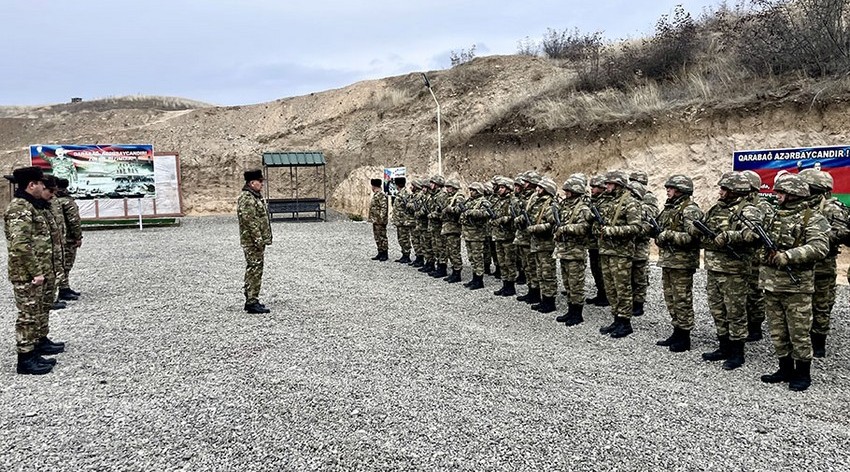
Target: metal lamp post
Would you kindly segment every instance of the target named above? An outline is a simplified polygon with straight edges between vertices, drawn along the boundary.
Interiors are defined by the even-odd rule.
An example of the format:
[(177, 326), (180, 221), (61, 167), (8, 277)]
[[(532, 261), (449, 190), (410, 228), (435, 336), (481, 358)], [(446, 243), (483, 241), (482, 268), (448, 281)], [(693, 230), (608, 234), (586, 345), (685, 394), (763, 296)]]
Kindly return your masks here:
[(442, 175), (442, 165), (441, 142), (441, 126), (440, 109), (440, 105), (431, 87), (430, 82), (425, 73), (421, 73), (425, 84), (436, 104), (437, 132), (438, 154), (438, 174)]

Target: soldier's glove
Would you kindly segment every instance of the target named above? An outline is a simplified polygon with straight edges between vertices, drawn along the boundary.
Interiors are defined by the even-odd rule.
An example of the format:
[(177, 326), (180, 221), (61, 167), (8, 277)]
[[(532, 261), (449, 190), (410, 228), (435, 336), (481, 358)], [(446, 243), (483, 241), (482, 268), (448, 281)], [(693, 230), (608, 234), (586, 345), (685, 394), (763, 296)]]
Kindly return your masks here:
[(714, 240), (714, 244), (718, 247), (721, 248), (726, 246), (729, 242), (729, 236), (726, 231), (720, 231), (717, 235)]
[(602, 236), (605, 237), (612, 238), (610, 237), (615, 237), (619, 235), (619, 231), (618, 228), (610, 226), (606, 226), (602, 228)]
[(790, 263), (788, 255), (784, 252), (779, 252), (772, 255), (770, 259), (771, 264), (778, 268), (783, 268), (785, 267)]
[(748, 243), (752, 243), (756, 241), (759, 237), (757, 233), (749, 229), (744, 229), (742, 232), (742, 236), (745, 242)]
[(656, 236), (656, 241), (659, 245), (672, 243), (674, 236), (672, 231), (668, 230), (664, 230)]
[(525, 219), (521, 217), (517, 217), (514, 222), (516, 227), (522, 229), (526, 229), (526, 226)]

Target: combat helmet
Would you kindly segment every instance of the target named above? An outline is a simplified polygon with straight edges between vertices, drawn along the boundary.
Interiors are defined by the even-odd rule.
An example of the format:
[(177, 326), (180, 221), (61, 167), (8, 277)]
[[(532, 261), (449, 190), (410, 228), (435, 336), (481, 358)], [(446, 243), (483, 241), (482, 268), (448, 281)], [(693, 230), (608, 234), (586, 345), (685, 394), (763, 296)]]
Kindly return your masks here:
[(476, 191), (478, 194), (483, 196), (485, 193), (485, 188), (486, 186), (480, 182), (473, 182), (468, 185), (468, 189), (471, 191)]
[(444, 184), (444, 187), (449, 187), (453, 188), (457, 190), (461, 189), (461, 185), (459, 181), (456, 179), (447, 179)]
[(811, 193), (824, 193), (833, 191), (834, 182), (833, 177), (827, 172), (817, 169), (811, 168), (802, 170), (798, 175), (809, 185)]
[(774, 186), (774, 191), (796, 196), (805, 197), (811, 196), (809, 186), (806, 182), (803, 177), (795, 174), (787, 174), (777, 181)]
[(596, 175), (591, 178), (589, 183), (591, 187), (604, 188), (605, 186), (605, 181), (603, 176), (601, 175)]
[(574, 194), (582, 195), (586, 194), (586, 183), (581, 179), (575, 176), (570, 176), (564, 183), (562, 187), (563, 190), (568, 191)]
[(541, 180), (542, 176), (535, 171), (531, 170), (524, 173), (522, 179), (526, 182), (533, 185), (537, 185)]
[(553, 196), (557, 195), (557, 185), (553, 179), (547, 177), (543, 177), (537, 185), (550, 195)]
[(497, 176), (496, 183), (497, 186), (504, 186), (509, 189), (515, 184), (515, 180), (505, 176)]
[(631, 172), (629, 176), (629, 180), (640, 183), (645, 187), (648, 183), (648, 176), (646, 172), (638, 170)]
[(646, 193), (646, 187), (638, 181), (631, 181), (628, 186), (628, 187), (632, 194), (636, 196), (639, 199), (643, 199)]
[(604, 183), (613, 183), (619, 185), (623, 187), (627, 187), (629, 178), (627, 173), (619, 170), (610, 171), (605, 174), (604, 179)]
[(435, 175), (430, 178), (430, 183), (432, 183), (438, 186), (439, 187), (443, 187), (445, 183), (445, 180), (443, 176), (439, 175)]
[(731, 172), (723, 174), (717, 185), (734, 193), (739, 193), (743, 194), (748, 193), (752, 190), (752, 187), (749, 178), (748, 178), (739, 172)]
[(579, 172), (580, 173), (575, 173), (570, 175), (568, 178), (569, 179), (575, 178), (581, 180), (585, 186), (586, 188), (588, 181), (586, 174)]
[(754, 171), (750, 170), (745, 170), (741, 173), (747, 177), (750, 181), (751, 186), (754, 191), (760, 190), (762, 182), (759, 174)]
[(694, 190), (693, 180), (687, 176), (680, 174), (675, 174), (677, 175), (670, 176), (664, 184), (665, 188), (671, 188), (676, 189), (685, 194), (692, 195)]

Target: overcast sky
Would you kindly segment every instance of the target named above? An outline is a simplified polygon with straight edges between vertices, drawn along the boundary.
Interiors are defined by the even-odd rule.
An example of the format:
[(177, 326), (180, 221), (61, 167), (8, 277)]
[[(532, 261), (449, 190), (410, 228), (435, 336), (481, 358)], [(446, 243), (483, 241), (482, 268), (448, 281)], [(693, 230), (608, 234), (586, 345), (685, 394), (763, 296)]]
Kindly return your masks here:
[(223, 105), (256, 103), (346, 86), (357, 81), (450, 67), (449, 53), (476, 46), (476, 56), (516, 53), (518, 42), (527, 36), (538, 41), (549, 27), (558, 30), (577, 27), (583, 32), (602, 31), (608, 39), (643, 37), (651, 33), (660, 14), (670, 14), (678, 3), (697, 18), (706, 6), (716, 6), (720, 0), (530, 0), (503, 2), (490, 0), (446, 1), (365, 0), (361, 1), (299, 0), (0, 0), (3, 26), (0, 30), (0, 105), (32, 105), (64, 102), (75, 96), (90, 99), (133, 94), (178, 96)]

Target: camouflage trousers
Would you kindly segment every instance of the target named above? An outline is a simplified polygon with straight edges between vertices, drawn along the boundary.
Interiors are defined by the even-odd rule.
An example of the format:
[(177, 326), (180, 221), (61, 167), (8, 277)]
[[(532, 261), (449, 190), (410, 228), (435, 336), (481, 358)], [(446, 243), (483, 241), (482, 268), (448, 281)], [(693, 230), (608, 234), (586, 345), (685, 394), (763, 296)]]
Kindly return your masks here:
[(522, 269), (526, 276), (527, 284), (528, 288), (533, 288), (535, 289), (539, 287), (539, 281), (537, 277), (536, 257), (531, 253), (529, 245), (515, 245), (517, 255), (521, 263)]
[(574, 260), (560, 259), (561, 274), (564, 287), (567, 294), (568, 304), (583, 305), (585, 302), (585, 292), (584, 290), (587, 264), (585, 259)]
[(776, 356), (781, 358), (791, 355), (794, 360), (811, 361), (813, 356), (810, 332), (812, 324), (812, 295), (804, 293), (773, 292), (765, 290), (765, 308)]
[(601, 295), (605, 296), (604, 280), (601, 268), (600, 260), (600, 256), (598, 248), (588, 248), (589, 263), (591, 272), (597, 292), (597, 296)]
[(453, 270), (462, 270), (463, 262), (461, 251), (461, 236), (458, 232), (452, 234), (447, 234), (443, 235), (445, 242), (447, 256), (447, 260)]
[(648, 260), (633, 260), (632, 263), (631, 273), (633, 296), (633, 303), (645, 303), (647, 290), (649, 284), (648, 277)]
[(245, 296), (246, 304), (250, 304), (259, 302), (259, 295), (261, 286), (263, 271), (265, 246), (259, 247), (243, 247), (246, 260), (246, 268), (244, 278), (244, 285), (243, 289)]
[(431, 234), (431, 244), (433, 255), (432, 260), (436, 263), (441, 263), (446, 262), (446, 256), (445, 241), (441, 233), (442, 227), (441, 229), (442, 223), (437, 223), (439, 224), (429, 226), (429, 231)]
[(378, 251), (387, 251), (388, 249), (387, 224), (372, 223), (373, 231), (373, 235)]
[(410, 226), (411, 237), (411, 241), (414, 252), (416, 256), (420, 256), (424, 255), (422, 248), (421, 235), (418, 226)]
[(484, 241), (470, 241), (466, 241), (468, 255), (472, 269), (475, 275), (479, 276), (483, 276), (484, 272), (484, 263), (483, 259), (484, 251)]
[(552, 257), (552, 249), (545, 251), (535, 251), (533, 254), (536, 259), (537, 278), (541, 293), (541, 296), (556, 297), (558, 285), (557, 274), (557, 260)]
[(58, 290), (57, 279), (55, 278), (46, 277), (44, 283), (41, 287), (41, 297), (42, 295), (40, 310), (38, 315), (36, 318), (36, 330), (39, 337), (46, 337), (49, 333), (49, 311), (58, 298)]
[(811, 332), (826, 335), (829, 333), (831, 312), (834, 306), (836, 297), (836, 272), (831, 274), (825, 273), (815, 273), (814, 284), (814, 293), (812, 297), (812, 325)]
[(27, 353), (33, 351), (35, 345), (40, 337), (39, 325), (39, 321), (42, 317), (42, 307), (44, 286), (36, 286), (29, 282), (15, 282), (13, 285), (13, 290), (16, 306), (18, 313), (15, 325), (16, 337), (16, 347), (18, 353)]
[(489, 267), (494, 261), (498, 266), (497, 257), (493, 249), (493, 242), (490, 236), (487, 236), (484, 243), (483, 248), (483, 262), (485, 267)]
[(517, 268), (515, 247), (512, 242), (513, 241), (494, 241), (495, 245), (495, 252), (497, 259), (498, 266), (500, 266), (502, 281), (513, 282), (517, 279)]
[(631, 275), (632, 259), (628, 257), (600, 254), (600, 264), (603, 276), (605, 289), (611, 308), (611, 313), (617, 317), (626, 318), (630, 319), (632, 315), (633, 303)]
[(434, 256), (433, 251), (430, 231), (429, 231), (427, 223), (421, 223), (421, 222), (417, 224), (417, 232), (419, 233), (419, 237), (421, 252), (417, 252), (417, 255), (421, 254), (426, 261), (432, 261)]
[(759, 286), (759, 266), (755, 265), (751, 267), (750, 272), (747, 276), (747, 282), (748, 290), (746, 298), (746, 306), (748, 323), (761, 324), (765, 319), (764, 292)]
[(396, 226), (397, 233), (397, 237), (400, 248), (403, 255), (409, 255), (411, 251), (412, 245), (413, 247), (412, 240), (413, 227), (405, 225), (406, 226)]
[(746, 305), (746, 296), (748, 289), (746, 282), (747, 274), (729, 274), (708, 270), (706, 288), (709, 308), (715, 323), (717, 336), (729, 336), (729, 340), (736, 341), (745, 339), (748, 335)]
[(693, 289), (693, 278), (695, 273), (695, 269), (662, 268), (662, 283), (664, 299), (673, 327), (688, 331), (692, 330), (694, 326)]
[(64, 247), (64, 276), (59, 283), (59, 288), (62, 289), (70, 288), (69, 274), (74, 265), (78, 248), (77, 248), (74, 241), (67, 241)]

